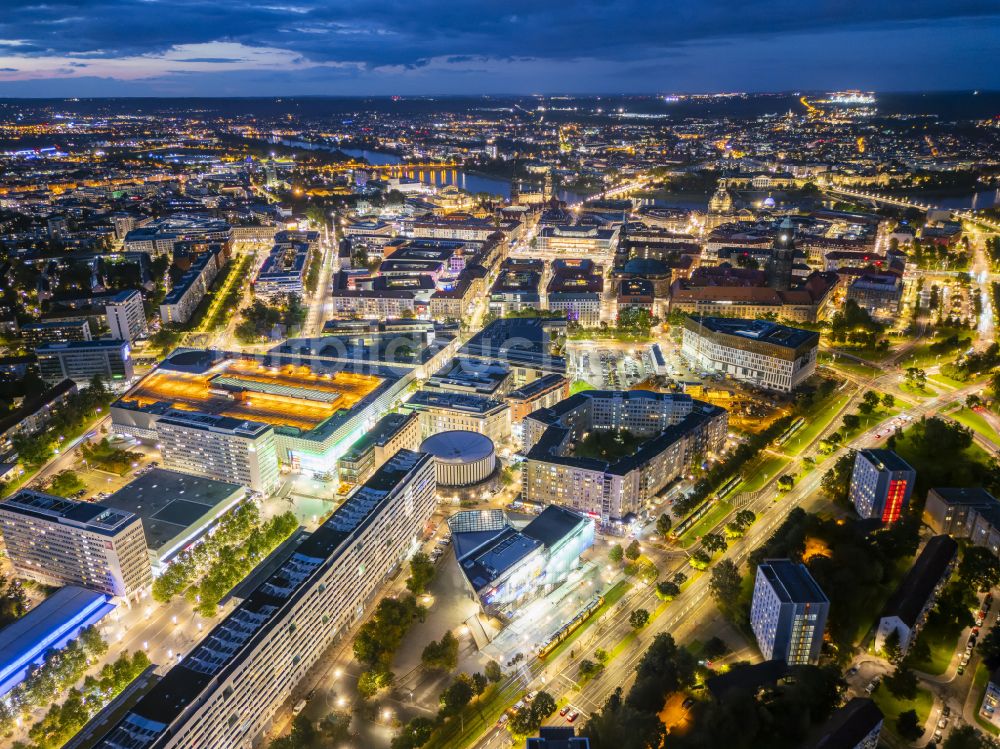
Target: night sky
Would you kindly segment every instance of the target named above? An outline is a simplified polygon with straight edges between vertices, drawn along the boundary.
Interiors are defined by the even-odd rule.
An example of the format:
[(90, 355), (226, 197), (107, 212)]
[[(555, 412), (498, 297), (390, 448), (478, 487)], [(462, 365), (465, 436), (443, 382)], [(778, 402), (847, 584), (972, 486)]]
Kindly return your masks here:
[(0, 0), (0, 96), (266, 95), (329, 94), (604, 93), (813, 90), (849, 87), (885, 91), (1000, 89), (1000, 2), (907, 0), (773, 0), (769, 2), (673, 0), (466, 1), (458, 0), (260, 0), (255, 4), (229, 0)]

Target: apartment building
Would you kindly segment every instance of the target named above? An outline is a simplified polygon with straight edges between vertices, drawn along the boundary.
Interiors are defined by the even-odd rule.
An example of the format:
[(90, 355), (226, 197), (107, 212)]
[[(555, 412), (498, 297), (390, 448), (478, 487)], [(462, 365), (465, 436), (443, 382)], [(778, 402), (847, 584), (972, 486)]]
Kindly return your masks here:
[(893, 451), (881, 449), (868, 449), (857, 451), (849, 491), (849, 498), (861, 518), (877, 518), (888, 523), (896, 521), (908, 504), (916, 478), (916, 471)]
[(24, 489), (0, 503), (0, 527), (9, 558), (18, 576), (53, 586), (77, 585), (127, 601), (137, 600), (151, 585), (153, 579), (141, 519), (135, 514), (94, 503), (74, 501), (32, 490)]
[(156, 422), (156, 431), (163, 459), (164, 467), (248, 487), (253, 491), (268, 494), (276, 488), (279, 482), (278, 460), (274, 429), (268, 424), (243, 420), (227, 416), (174, 410)]
[(751, 612), (751, 626), (764, 660), (783, 660), (789, 665), (815, 664), (819, 658), (830, 602), (804, 565), (787, 559), (764, 560), (757, 569)]
[(431, 389), (420, 389), (401, 406), (404, 410), (419, 414), (422, 440), (441, 432), (454, 430), (478, 432), (488, 437), (496, 444), (501, 444), (511, 436), (510, 408), (505, 403), (476, 395)]
[(109, 298), (105, 305), (107, 321), (112, 338), (132, 342), (140, 338), (145, 338), (148, 332), (142, 294), (136, 290), (124, 290)]
[(69, 378), (81, 386), (86, 386), (96, 374), (116, 389), (126, 386), (135, 378), (130, 345), (126, 340), (105, 340), (75, 341), (41, 344), (35, 349), (40, 375), (46, 382), (55, 384)]
[(435, 508), (434, 463), (429, 456), (402, 449), (293, 551), (277, 570), (220, 623), (120, 719), (98, 742), (99, 749), (201, 749), (205, 747), (248, 749), (260, 742), (294, 688), (329, 646), (360, 620), (382, 585), (414, 550)]

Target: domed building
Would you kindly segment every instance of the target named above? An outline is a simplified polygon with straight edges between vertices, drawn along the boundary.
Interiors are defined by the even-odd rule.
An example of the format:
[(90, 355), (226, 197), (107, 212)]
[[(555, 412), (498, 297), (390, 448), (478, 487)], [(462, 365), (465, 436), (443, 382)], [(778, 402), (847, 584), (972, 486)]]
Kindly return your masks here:
[(462, 487), (471, 486), (483, 482), (492, 475), (496, 467), (496, 454), (493, 441), (484, 435), (476, 432), (461, 430), (451, 430), (432, 435), (423, 441), (419, 451), (431, 454), (434, 458), (437, 485), (448, 487)]

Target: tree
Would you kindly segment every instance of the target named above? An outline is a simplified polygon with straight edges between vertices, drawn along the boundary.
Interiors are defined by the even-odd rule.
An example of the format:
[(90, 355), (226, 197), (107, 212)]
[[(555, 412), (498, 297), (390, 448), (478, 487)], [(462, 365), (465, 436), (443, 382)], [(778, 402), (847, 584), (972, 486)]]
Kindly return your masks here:
[(634, 561), (638, 559), (641, 553), (640, 546), (637, 540), (632, 540), (626, 548), (623, 555), (630, 560)]
[(534, 700), (517, 711), (512, 717), (508, 724), (509, 731), (516, 737), (523, 737), (537, 732), (543, 721), (556, 710), (555, 700), (546, 692), (542, 691), (537, 694)]
[(849, 432), (853, 432), (859, 428), (861, 424), (861, 421), (859, 416), (855, 414), (846, 414), (843, 418), (843, 428)]
[(488, 680), (495, 683), (500, 681), (503, 677), (503, 673), (498, 662), (490, 660), (486, 665), (484, 669), (484, 673)]
[(608, 554), (609, 560), (614, 563), (620, 563), (624, 556), (624, 552), (620, 543), (615, 543), (610, 548)]
[(911, 709), (899, 714), (896, 724), (897, 731), (901, 737), (911, 742), (916, 741), (924, 733), (920, 722), (915, 710)]
[(452, 671), (457, 667), (459, 641), (449, 629), (444, 634), (440, 641), (432, 641), (422, 650), (421, 663), (426, 670), (447, 671)]
[(893, 394), (889, 393), (884, 393), (881, 398), (883, 406), (889, 409), (893, 408), (895, 405), (895, 398)]
[(897, 628), (894, 628), (885, 638), (883, 642), (883, 652), (890, 663), (898, 664), (902, 657), (902, 651), (900, 643), (900, 636)]
[(477, 696), (482, 694), (488, 685), (489, 681), (483, 673), (479, 672), (474, 672), (471, 677), (471, 682), (474, 692)]
[(428, 586), (435, 574), (435, 568), (428, 555), (422, 552), (418, 552), (410, 559), (410, 576), (406, 581), (406, 587), (415, 595), (420, 595), (426, 592)]
[(693, 569), (705, 570), (711, 561), (711, 557), (703, 549), (699, 549), (692, 553), (689, 560), (689, 564)]
[(711, 594), (721, 608), (725, 610), (732, 605), (739, 597), (742, 579), (736, 564), (732, 559), (723, 559), (712, 569), (709, 586)]
[(411, 719), (391, 741), (390, 749), (417, 749), (427, 743), (435, 727), (434, 721), (422, 716)]
[(777, 485), (780, 492), (787, 493), (795, 486), (795, 477), (789, 474), (784, 474), (777, 479)]
[(471, 684), (471, 679), (462, 673), (456, 680), (443, 691), (440, 697), (441, 713), (446, 717), (457, 714), (469, 703), (474, 695), (474, 691)]
[(648, 611), (644, 609), (637, 609), (632, 611), (629, 617), (629, 624), (635, 629), (640, 629), (644, 627), (649, 623), (650, 615)]
[(942, 749), (990, 749), (997, 744), (991, 740), (986, 738), (979, 730), (972, 726), (967, 724), (953, 728), (942, 746)]
[(362, 673), (359, 678), (357, 688), (362, 697), (368, 699), (375, 695), (381, 690), (390, 686), (394, 680), (394, 674), (389, 671), (383, 671), (369, 670)]
[(675, 583), (668, 581), (660, 581), (656, 587), (656, 594), (661, 600), (668, 601), (672, 600), (680, 594), (680, 588)]
[(991, 671), (1000, 666), (1000, 630), (994, 625), (982, 638), (979, 642), (977, 648), (983, 660)]
[(662, 513), (657, 520), (656, 527), (658, 534), (664, 537), (668, 537), (672, 526), (672, 522), (670, 516), (666, 513)]
[(602, 665), (588, 659), (583, 659), (580, 663), (579, 670), (581, 678), (587, 679), (591, 677), (602, 669)]
[(868, 410), (862, 412), (866, 413), (870, 413), (877, 409), (881, 401), (879, 394), (872, 390), (867, 390), (862, 397), (862, 405), (867, 406)]
[(977, 546), (967, 548), (959, 565), (958, 572), (959, 576), (964, 582), (984, 593), (1000, 583), (1000, 561), (988, 548)]
[(728, 543), (723, 535), (714, 533), (706, 534), (702, 537), (702, 547), (710, 553), (720, 552), (725, 551), (728, 547)]
[(730, 648), (723, 639), (717, 636), (712, 636), (705, 644), (702, 650), (702, 655), (709, 660), (713, 660), (722, 657), (730, 652)]
[(893, 672), (884, 679), (884, 683), (889, 692), (900, 699), (911, 700), (917, 696), (918, 688), (918, 684), (917, 677), (905, 662), (896, 666)]
[(49, 492), (58, 496), (65, 497), (69, 497), (85, 488), (85, 484), (75, 472), (67, 469), (59, 472), (54, 476), (48, 487)]

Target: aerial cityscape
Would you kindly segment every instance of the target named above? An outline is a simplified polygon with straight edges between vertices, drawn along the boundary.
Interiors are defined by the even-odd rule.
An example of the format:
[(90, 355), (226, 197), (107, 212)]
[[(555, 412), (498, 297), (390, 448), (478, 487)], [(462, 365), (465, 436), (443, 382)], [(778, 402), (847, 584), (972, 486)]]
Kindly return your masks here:
[[(875, 8), (886, 42), (828, 77), (825, 59), (867, 39), (872, 29), (836, 20), (814, 33), (797, 7), (778, 30), (754, 9), (738, 24), (687, 4), (684, 32), (625, 3), (581, 4), (579, 26), (540, 7), (485, 9), (477, 31), (453, 9), (418, 3), (408, 24), (381, 9), (255, 8), (223, 1), (218, 12), (247, 11), (220, 42), (209, 7), (187, 2), (168, 12), (168, 31), (140, 7), (117, 28), (102, 0), (71, 33), (39, 31), (76, 11), (15, 3), (27, 17), (0, 21), (0, 276), (0, 747), (38, 749), (863, 749), (1000, 747), (1000, 277), (1000, 96), (995, 75), (948, 61), (1000, 49), (994, 16), (971, 3), (940, 14), (931, 3)], [(904, 26), (916, 41), (947, 30), (950, 42), (927, 52), (928, 78), (878, 61), (899, 53)], [(777, 75), (756, 34), (784, 39), (802, 67)], [(626, 50), (623, 26), (647, 23)], [(723, 77), (719, 54), (739, 72)]]

